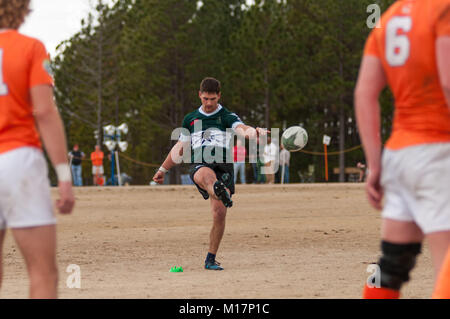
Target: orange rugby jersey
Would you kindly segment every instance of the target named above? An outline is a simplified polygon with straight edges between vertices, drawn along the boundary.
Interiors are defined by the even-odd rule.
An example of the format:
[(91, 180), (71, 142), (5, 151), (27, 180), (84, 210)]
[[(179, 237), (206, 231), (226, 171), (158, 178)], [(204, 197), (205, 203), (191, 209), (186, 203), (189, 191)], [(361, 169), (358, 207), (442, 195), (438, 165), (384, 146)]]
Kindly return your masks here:
[(30, 89), (35, 86), (44, 84), (53, 85), (53, 80), (49, 73), (49, 56), (43, 44), (36, 39), (25, 36), (14, 30), (7, 30), (5, 31), (0, 31), (0, 153), (2, 153), (20, 147), (26, 146), (41, 147), (40, 138), (35, 123), (33, 115), (33, 108), (31, 104)]
[(102, 166), (103, 164), (104, 153), (102, 151), (96, 152), (98, 151), (95, 151), (91, 153), (91, 157), (92, 165), (95, 166)]
[(435, 44), (437, 38), (441, 36), (450, 36), (450, 0), (397, 0), (383, 15), (380, 21), (382, 27), (373, 29), (367, 40), (363, 55), (376, 56), (381, 60), (388, 84), (395, 98), (395, 107), (392, 133), (385, 146), (390, 149), (398, 149), (412, 145), (450, 141), (450, 110), (446, 103), (443, 91), (440, 84), (437, 66)]

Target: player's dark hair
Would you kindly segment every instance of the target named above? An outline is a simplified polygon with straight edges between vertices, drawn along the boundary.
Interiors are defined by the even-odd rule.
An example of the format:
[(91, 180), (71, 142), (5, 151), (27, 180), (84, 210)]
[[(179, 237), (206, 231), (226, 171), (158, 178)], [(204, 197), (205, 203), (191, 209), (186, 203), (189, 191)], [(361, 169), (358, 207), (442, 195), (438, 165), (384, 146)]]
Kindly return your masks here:
[(24, 21), (25, 17), (30, 13), (29, 5), (31, 0), (0, 0), (0, 28), (5, 28), (18, 29)]
[(203, 79), (200, 85), (200, 92), (211, 93), (215, 93), (219, 94), (221, 90), (221, 85), (219, 81), (211, 77), (206, 77), (208, 78)]

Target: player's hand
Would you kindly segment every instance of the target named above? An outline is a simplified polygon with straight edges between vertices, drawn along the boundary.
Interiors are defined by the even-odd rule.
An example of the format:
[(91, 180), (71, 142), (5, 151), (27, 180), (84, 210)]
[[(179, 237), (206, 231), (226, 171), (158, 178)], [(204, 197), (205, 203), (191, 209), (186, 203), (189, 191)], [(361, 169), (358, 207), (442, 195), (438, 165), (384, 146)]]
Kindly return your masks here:
[(270, 131), (264, 128), (260, 128), (258, 127), (256, 128), (257, 136), (264, 136), (268, 134), (269, 132), (270, 134)]
[(159, 184), (163, 184), (164, 180), (165, 173), (159, 170), (155, 173), (155, 174), (153, 178), (153, 181)]
[(381, 171), (378, 169), (372, 170), (374, 169), (369, 169), (369, 172), (366, 185), (366, 190), (369, 202), (371, 206), (378, 210), (381, 210), (382, 208), (381, 204), (383, 196), (383, 190), (380, 184), (380, 179)]
[(61, 214), (69, 214), (72, 212), (75, 202), (75, 200), (72, 189), (72, 183), (70, 182), (59, 182), (58, 187), (59, 195), (59, 199), (56, 200), (56, 206), (58, 210)]

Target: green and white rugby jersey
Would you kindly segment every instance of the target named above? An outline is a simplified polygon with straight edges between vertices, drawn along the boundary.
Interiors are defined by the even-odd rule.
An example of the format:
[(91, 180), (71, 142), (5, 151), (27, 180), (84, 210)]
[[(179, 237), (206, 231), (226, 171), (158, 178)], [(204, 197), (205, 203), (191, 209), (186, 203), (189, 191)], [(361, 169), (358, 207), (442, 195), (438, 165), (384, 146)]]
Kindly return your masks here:
[[(211, 113), (205, 113), (201, 107), (190, 113), (185, 116), (182, 125), (183, 131), (181, 132), (179, 140), (183, 142), (191, 141), (191, 163), (225, 163), (230, 161), (231, 164), (233, 158), (231, 153), (230, 142), (233, 136), (233, 130), (240, 124), (244, 124), (236, 114), (231, 112), (219, 104), (217, 109)], [(186, 135), (188, 131), (191, 135)]]

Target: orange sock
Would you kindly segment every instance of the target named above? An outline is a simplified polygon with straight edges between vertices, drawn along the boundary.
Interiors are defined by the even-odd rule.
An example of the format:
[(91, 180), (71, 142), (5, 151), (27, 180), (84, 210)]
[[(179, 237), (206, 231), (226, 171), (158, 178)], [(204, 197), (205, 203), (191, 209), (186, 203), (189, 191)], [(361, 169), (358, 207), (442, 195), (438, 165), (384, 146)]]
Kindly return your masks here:
[(382, 287), (380, 288), (373, 287), (375, 288), (369, 288), (366, 283), (364, 287), (363, 294), (363, 299), (399, 299), (401, 293), (397, 290)]
[(447, 253), (446, 258), (441, 268), (441, 269), (432, 298), (435, 299), (450, 299), (450, 247)]

